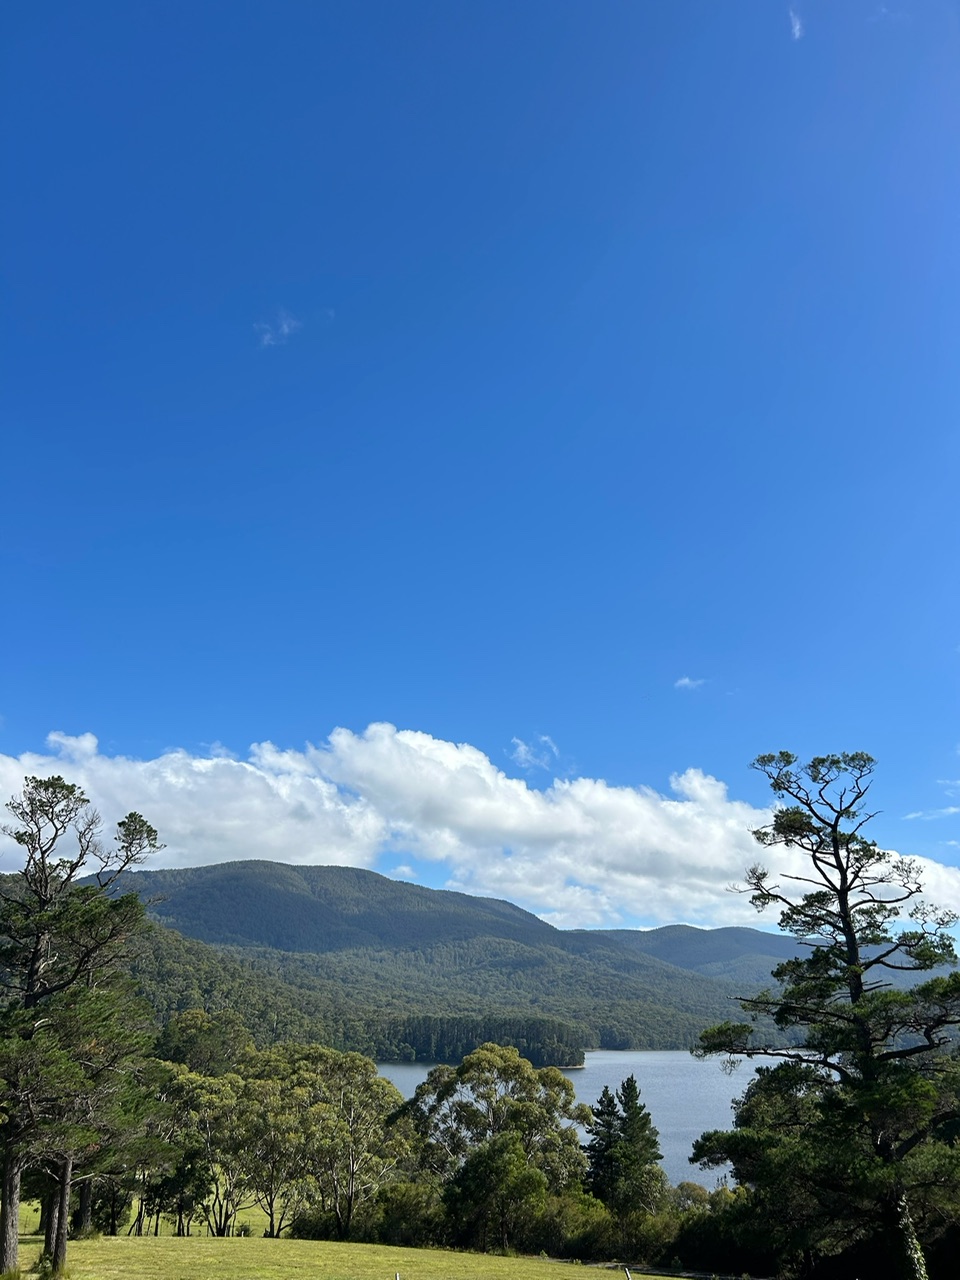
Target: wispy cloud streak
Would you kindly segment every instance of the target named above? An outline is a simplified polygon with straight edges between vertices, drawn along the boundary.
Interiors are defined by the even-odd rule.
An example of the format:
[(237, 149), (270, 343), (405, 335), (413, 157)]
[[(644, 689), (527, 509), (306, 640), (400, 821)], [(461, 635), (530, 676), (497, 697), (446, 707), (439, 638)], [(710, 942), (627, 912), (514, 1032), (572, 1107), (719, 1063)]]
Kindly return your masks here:
[(511, 759), (524, 770), (538, 769), (550, 770), (559, 756), (559, 750), (549, 735), (538, 735), (532, 745), (517, 737), (511, 739), (513, 750), (509, 753)]
[(260, 347), (271, 347), (285, 344), (290, 336), (302, 327), (301, 322), (288, 312), (281, 308), (274, 323), (260, 322), (253, 327), (260, 337)]

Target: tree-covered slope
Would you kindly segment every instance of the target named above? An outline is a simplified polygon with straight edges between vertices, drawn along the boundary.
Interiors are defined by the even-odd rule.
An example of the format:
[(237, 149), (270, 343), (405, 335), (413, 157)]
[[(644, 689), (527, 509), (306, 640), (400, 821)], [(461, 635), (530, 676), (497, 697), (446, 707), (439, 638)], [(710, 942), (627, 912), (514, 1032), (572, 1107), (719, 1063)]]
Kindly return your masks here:
[(478, 1045), (490, 1040), (514, 1045), (537, 1065), (576, 1065), (582, 1062), (588, 1036), (584, 1028), (534, 1009), (502, 1008), (482, 1000), (434, 1003), (424, 994), (409, 999), (375, 986), (375, 975), (365, 970), (356, 983), (340, 974), (318, 974), (281, 952), (217, 948), (152, 923), (137, 941), (130, 971), (138, 992), (153, 1007), (159, 1029), (177, 1015), (194, 1009), (239, 1021), (259, 1049), (283, 1042), (320, 1043), (339, 1049), (358, 1051), (378, 1059), (421, 1059), (456, 1062)]
[(148, 905), (151, 916), (187, 935), (215, 944), (268, 946), (277, 950), (322, 953), (368, 947), (415, 949), (488, 935), (525, 943), (536, 943), (558, 932), (537, 917), (508, 902), (431, 889), (394, 880), (364, 869), (330, 866), (294, 866), (263, 861), (242, 861), (201, 867), (133, 872), (124, 880), (124, 890), (135, 890)]
[[(124, 886), (141, 894), (155, 919), (227, 952), (234, 962), (282, 984), (283, 992), (300, 991), (323, 1003), (329, 1042), (391, 1056), (426, 1056), (422, 1043), (435, 1044), (436, 1023), (425, 1030), (424, 1018), (439, 1019), (449, 1031), (449, 1019), (546, 1019), (535, 1033), (555, 1045), (575, 1043), (582, 1047), (671, 1048), (692, 1046), (703, 1026), (728, 1014), (733, 987), (634, 944), (653, 935), (619, 931), (562, 931), (509, 903), (396, 882), (370, 871), (333, 867), (293, 867), (259, 861), (166, 871), (131, 873)], [(682, 947), (660, 948), (682, 961)]]

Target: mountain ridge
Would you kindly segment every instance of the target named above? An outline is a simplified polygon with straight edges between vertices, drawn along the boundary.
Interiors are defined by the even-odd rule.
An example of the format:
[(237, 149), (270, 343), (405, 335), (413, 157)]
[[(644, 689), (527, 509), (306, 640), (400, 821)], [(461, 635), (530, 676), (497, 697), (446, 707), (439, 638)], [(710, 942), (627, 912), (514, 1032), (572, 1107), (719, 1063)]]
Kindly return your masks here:
[[(154, 918), (188, 936), (219, 946), (266, 947), (283, 952), (322, 954), (345, 950), (393, 948), (418, 952), (438, 943), (468, 942), (480, 936), (587, 952), (610, 946), (683, 970), (722, 978), (727, 968), (737, 973), (745, 957), (758, 960), (770, 968), (797, 953), (799, 944), (790, 936), (739, 926), (710, 929), (681, 923), (647, 929), (560, 929), (508, 900), (412, 884), (365, 868), (280, 863), (268, 860), (240, 860), (192, 867), (130, 871), (121, 879), (120, 890), (137, 892)], [(202, 892), (214, 890), (218, 909), (211, 913)]]
[[(713, 931), (678, 925), (659, 930), (561, 930), (508, 901), (413, 885), (365, 869), (298, 865), (251, 860), (196, 867), (130, 871), (121, 880), (118, 891), (137, 891), (155, 922), (205, 945), (324, 1007), (338, 1042), (381, 1056), (422, 1056), (430, 1045), (467, 1042), (464, 1019), (487, 1026), (491, 1018), (525, 1026), (524, 1036), (571, 1048), (691, 1048), (704, 1027), (729, 1018), (744, 971), (770, 970), (770, 935), (751, 930)], [(458, 1024), (455, 1037), (446, 1036), (453, 1019)], [(447, 1029), (437, 1039), (437, 1020)]]

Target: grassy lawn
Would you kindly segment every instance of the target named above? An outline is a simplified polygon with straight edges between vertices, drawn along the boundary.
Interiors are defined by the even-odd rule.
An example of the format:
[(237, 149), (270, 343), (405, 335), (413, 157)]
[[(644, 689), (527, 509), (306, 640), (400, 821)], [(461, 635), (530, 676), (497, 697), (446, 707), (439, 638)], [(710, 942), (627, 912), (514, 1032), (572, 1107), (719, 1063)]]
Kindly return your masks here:
[[(107, 1238), (69, 1243), (67, 1269), (71, 1280), (318, 1280), (393, 1280), (397, 1273), (406, 1280), (570, 1280), (571, 1265), (534, 1258), (507, 1258), (454, 1252), (320, 1242), (242, 1238), (214, 1239), (206, 1237)], [(21, 1242), (21, 1265), (25, 1272), (36, 1260), (42, 1241), (31, 1237)]]

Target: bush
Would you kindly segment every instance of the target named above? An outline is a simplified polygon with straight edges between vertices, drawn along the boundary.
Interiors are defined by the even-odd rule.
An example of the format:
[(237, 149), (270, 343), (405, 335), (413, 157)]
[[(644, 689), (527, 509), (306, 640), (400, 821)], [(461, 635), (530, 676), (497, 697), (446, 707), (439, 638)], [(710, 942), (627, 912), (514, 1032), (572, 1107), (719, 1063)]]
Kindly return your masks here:
[(289, 1233), (291, 1238), (295, 1239), (316, 1240), (328, 1240), (337, 1238), (336, 1222), (333, 1213), (326, 1213), (321, 1210), (306, 1210), (292, 1220)]
[(605, 1261), (613, 1259), (617, 1253), (617, 1234), (616, 1221), (608, 1208), (590, 1194), (571, 1192), (561, 1195), (550, 1196), (532, 1221), (528, 1223), (522, 1246), (526, 1253), (540, 1252), (548, 1256), (565, 1258), (576, 1261)]
[(436, 1189), (427, 1182), (395, 1182), (381, 1189), (374, 1207), (365, 1225), (364, 1239), (369, 1242), (414, 1247), (425, 1247), (445, 1243), (446, 1239), (445, 1217), (441, 1200)]

